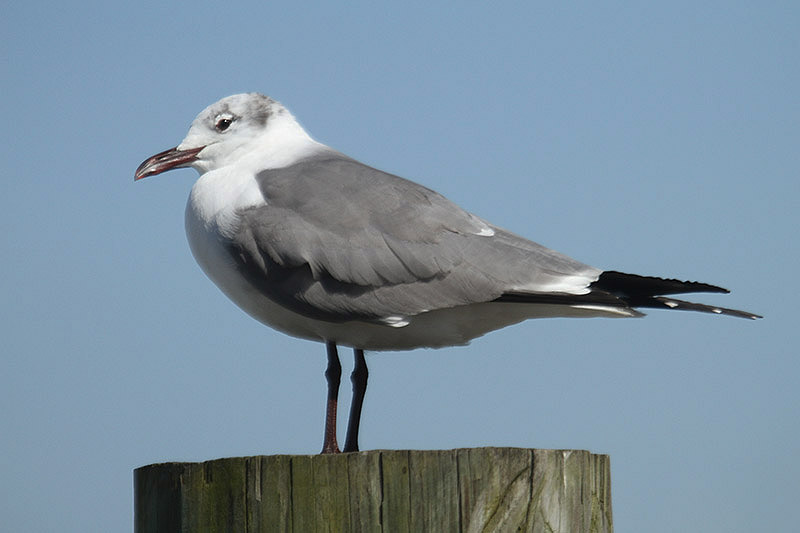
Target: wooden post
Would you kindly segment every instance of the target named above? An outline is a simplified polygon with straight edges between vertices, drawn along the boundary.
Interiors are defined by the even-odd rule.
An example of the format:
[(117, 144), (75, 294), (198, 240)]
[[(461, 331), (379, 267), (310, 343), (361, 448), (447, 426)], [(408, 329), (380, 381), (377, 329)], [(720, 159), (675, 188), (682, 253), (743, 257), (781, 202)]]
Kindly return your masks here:
[(613, 532), (612, 522), (609, 457), (578, 450), (540, 450), (512, 448), (475, 448), (437, 451), (382, 450), (330, 455), (296, 456), (281, 455), (218, 459), (201, 463), (165, 463), (141, 467), (134, 471), (135, 497), (135, 533), (216, 531), (245, 532), (384, 531), (389, 532), (510, 531), (575, 533), (580, 532)]

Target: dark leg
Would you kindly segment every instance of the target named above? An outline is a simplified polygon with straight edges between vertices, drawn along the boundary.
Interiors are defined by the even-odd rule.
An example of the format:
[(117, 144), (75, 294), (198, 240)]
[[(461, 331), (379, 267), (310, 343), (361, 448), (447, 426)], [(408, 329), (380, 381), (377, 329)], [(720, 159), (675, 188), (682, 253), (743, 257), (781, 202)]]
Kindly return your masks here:
[(348, 452), (359, 451), (358, 441), (358, 437), (362, 407), (368, 378), (368, 370), (365, 359), (363, 350), (359, 349), (354, 349), (355, 361), (354, 369), (351, 375), (351, 380), (353, 387), (353, 396), (344, 450), (344, 452)]
[(322, 454), (340, 452), (336, 437), (336, 424), (337, 414), (338, 392), (341, 376), (341, 367), (335, 342), (327, 341), (326, 344), (328, 361), (328, 365), (325, 374), (328, 386), (328, 392), (326, 409), (325, 430)]

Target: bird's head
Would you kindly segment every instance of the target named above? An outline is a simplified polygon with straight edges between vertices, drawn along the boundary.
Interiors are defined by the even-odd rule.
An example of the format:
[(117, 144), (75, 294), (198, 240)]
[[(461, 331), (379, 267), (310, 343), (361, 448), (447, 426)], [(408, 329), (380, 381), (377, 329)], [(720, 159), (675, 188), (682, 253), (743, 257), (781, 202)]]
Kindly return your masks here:
[(267, 96), (255, 92), (229, 96), (209, 106), (196, 117), (183, 141), (176, 147), (157, 154), (144, 161), (136, 170), (134, 179), (137, 180), (177, 168), (192, 167), (202, 174), (244, 159), (251, 153), (269, 154), (280, 149), (280, 141), (298, 137), (309, 138), (287, 110), (281, 104)]

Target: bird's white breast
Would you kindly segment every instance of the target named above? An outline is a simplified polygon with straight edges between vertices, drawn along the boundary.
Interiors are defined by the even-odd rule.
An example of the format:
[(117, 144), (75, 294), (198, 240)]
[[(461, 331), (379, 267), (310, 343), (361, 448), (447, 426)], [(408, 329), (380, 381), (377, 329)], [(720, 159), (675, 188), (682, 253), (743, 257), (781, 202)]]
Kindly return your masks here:
[[(185, 228), (191, 250), (197, 262), (209, 278), (235, 303), (254, 318), (270, 326), (293, 336), (323, 341), (326, 337), (319, 330), (320, 322), (297, 314), (275, 303), (252, 286), (239, 271), (224, 243), (237, 232), (240, 211), (249, 207), (268, 205), (268, 200), (263, 197), (256, 178), (258, 170), (287, 166), (326, 147), (303, 135), (288, 135), (282, 139), (271, 138), (282, 150), (261, 149), (252, 151), (252, 157), (243, 156), (234, 164), (210, 170), (202, 174), (193, 187), (187, 203), (185, 217)], [(262, 141), (270, 141), (266, 136)]]
[[(224, 245), (224, 239), (232, 234), (236, 228), (236, 213), (225, 203), (214, 197), (211, 184), (201, 178), (193, 189), (186, 207), (185, 222), (186, 232), (191, 251), (197, 262), (205, 273), (234, 303), (260, 322), (293, 336), (315, 340), (324, 340), (310, 326), (311, 321), (278, 305), (253, 287), (238, 270), (233, 258)], [(226, 189), (230, 195), (238, 191), (239, 205), (245, 206), (254, 196), (248, 188), (237, 191)]]

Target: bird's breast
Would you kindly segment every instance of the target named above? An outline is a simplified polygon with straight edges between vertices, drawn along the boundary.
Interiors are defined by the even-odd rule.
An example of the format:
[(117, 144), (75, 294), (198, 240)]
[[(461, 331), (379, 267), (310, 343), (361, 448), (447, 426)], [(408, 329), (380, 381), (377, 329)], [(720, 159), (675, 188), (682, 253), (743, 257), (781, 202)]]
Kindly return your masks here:
[(236, 269), (232, 259), (225, 248), (225, 240), (235, 231), (231, 215), (219, 210), (214, 211), (202, 203), (193, 189), (186, 207), (185, 220), (185, 229), (190, 248), (195, 259), (204, 272), (225, 292), (237, 281)]
[(231, 228), (220, 228), (220, 217), (211, 217), (191, 195), (186, 208), (185, 220), (186, 234), (193, 256), (203, 271), (228, 298), (244, 311), (260, 322), (293, 336), (314, 340), (325, 339), (313, 328), (315, 321), (297, 314), (277, 304), (251, 284), (237, 266), (227, 247), (228, 240), (226, 234)]

